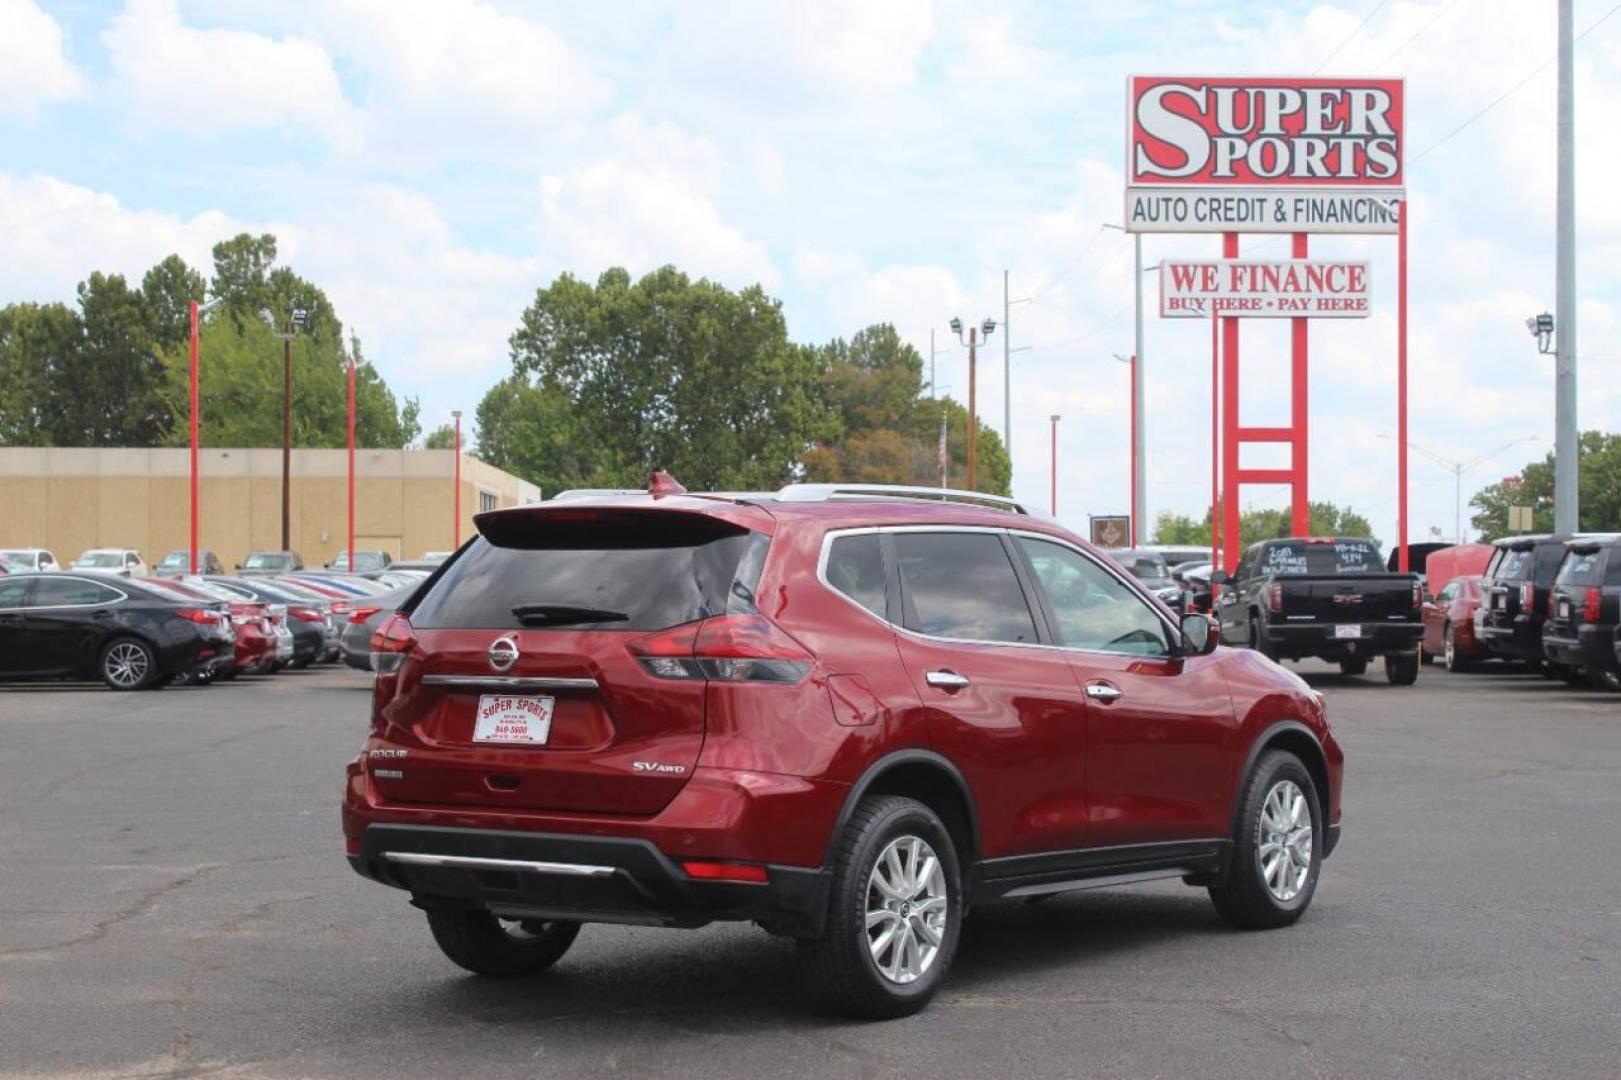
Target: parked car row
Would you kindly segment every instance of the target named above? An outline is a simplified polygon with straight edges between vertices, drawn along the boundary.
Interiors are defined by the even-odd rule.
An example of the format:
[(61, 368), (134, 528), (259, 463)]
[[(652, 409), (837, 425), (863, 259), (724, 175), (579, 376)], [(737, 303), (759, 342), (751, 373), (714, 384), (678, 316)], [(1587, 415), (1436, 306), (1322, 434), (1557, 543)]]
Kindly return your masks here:
[(1424, 606), (1424, 646), (1426, 658), (1441, 657), (1449, 671), (1467, 671), (1492, 662), (1516, 662), (1536, 667), (1571, 684), (1590, 683), (1605, 689), (1621, 690), (1621, 640), (1616, 629), (1621, 620), (1621, 534), (1525, 535), (1497, 541), (1481, 574), (1454, 577), (1444, 583)]
[[(125, 548), (97, 548), (88, 550), (64, 568), (50, 551), (42, 548), (0, 549), (0, 576), (29, 572), (48, 572), (66, 569), (112, 573), (127, 577), (143, 577), (152, 572), (165, 578), (193, 574), (192, 553), (188, 548), (169, 551), (150, 571), (138, 550)], [(345, 548), (323, 569), (375, 577), (397, 569), (418, 569), (428, 573), (448, 557), (449, 552), (428, 552), (421, 560), (398, 563), (389, 552), (381, 550), (356, 550), (352, 556)], [(240, 573), (259, 574), (295, 573), (307, 569), (298, 552), (283, 550), (251, 551), (234, 569)], [(196, 573), (223, 574), (227, 572), (222, 560), (213, 550), (201, 549), (196, 554)]]
[(109, 568), (94, 570), (19, 570), (0, 578), (0, 680), (98, 679), (115, 690), (140, 690), (176, 683), (203, 683), (335, 661), (342, 653), (341, 635), (353, 620), (370, 627), (379, 613), (408, 597), (429, 572), (422, 569), (389, 569), (386, 582), (357, 574), (296, 571), (282, 573), (155, 576)]

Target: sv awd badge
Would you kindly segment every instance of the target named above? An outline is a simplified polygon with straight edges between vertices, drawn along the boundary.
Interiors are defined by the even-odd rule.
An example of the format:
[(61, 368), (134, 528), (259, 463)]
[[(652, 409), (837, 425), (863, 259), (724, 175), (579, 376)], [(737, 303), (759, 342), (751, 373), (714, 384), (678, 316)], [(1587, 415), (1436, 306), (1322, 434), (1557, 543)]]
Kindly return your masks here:
[(649, 773), (670, 775), (675, 774), (683, 774), (687, 771), (684, 765), (641, 761), (634, 761), (632, 765), (633, 771), (641, 773)]

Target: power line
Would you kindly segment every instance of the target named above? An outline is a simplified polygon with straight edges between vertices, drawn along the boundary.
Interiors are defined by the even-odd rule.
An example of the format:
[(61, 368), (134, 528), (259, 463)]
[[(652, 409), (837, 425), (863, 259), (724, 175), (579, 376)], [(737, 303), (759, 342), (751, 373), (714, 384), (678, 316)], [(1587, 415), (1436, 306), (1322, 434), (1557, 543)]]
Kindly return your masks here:
[(1093, 236), (1080, 250), (1054, 277), (1041, 287), (1031, 292), (1030, 297), (1032, 301), (1045, 293), (1060, 281), (1074, 268), (1101, 237), (1106, 229), (1101, 224)]
[[(1413, 164), (1422, 159), (1463, 131), (1526, 85), (1557, 59), (1557, 51), (1485, 106), (1465, 120), (1412, 159)], [(1621, 10), (1621, 3), (1617, 3), (1575, 37), (1577, 43)]]
[(1372, 18), (1383, 8), (1387, 0), (1379, 0), (1376, 4), (1341, 43), (1330, 53), (1328, 57), (1313, 70), (1312, 75), (1317, 75), (1364, 29)]
[(1449, 12), (1459, 4), (1460, 0), (1452, 0), (1443, 7), (1417, 31), (1403, 42), (1404, 43), (1387, 56), (1375, 66), (1375, 71), (1384, 67), (1409, 47)]

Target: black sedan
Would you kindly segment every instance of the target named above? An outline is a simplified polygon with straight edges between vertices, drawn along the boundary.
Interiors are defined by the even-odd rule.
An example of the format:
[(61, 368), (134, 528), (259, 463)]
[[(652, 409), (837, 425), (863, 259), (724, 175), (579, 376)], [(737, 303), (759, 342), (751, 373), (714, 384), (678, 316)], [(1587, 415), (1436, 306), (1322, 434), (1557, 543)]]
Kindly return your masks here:
[(203, 669), (234, 652), (234, 637), (226, 604), (190, 602), (159, 594), (127, 579), (83, 573), (27, 573), (0, 578), (0, 680), (69, 679), (99, 679), (114, 690), (139, 690), (161, 685)]

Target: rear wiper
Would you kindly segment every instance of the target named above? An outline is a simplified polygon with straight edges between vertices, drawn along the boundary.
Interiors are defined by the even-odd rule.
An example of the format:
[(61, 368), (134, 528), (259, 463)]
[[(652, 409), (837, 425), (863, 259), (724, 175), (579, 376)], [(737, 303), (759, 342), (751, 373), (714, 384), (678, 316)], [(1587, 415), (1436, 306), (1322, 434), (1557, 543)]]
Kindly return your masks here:
[(567, 625), (580, 623), (613, 622), (627, 621), (630, 617), (624, 612), (580, 606), (545, 604), (523, 604), (511, 607), (511, 613), (525, 626)]

